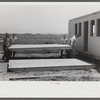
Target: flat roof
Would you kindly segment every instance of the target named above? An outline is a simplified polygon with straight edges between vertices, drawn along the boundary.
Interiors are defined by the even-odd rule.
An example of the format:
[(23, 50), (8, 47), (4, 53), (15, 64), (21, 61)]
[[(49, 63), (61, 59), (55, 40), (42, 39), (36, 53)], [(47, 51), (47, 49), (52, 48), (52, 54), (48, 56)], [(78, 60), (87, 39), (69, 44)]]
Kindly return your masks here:
[(99, 14), (100, 12), (100, 11), (96, 11), (98, 12), (95, 12), (88, 14), (75, 18), (68, 20), (70, 21), (80, 19), (86, 17), (93, 15)]

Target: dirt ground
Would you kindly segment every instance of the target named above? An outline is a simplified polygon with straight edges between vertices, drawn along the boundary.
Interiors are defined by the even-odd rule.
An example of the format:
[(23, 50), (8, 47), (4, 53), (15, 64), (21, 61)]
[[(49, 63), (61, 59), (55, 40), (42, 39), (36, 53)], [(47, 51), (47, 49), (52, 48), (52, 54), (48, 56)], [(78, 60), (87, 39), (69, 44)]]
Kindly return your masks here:
[[(4, 62), (3, 60), (0, 60), (0, 81), (100, 81), (100, 72), (99, 74), (98, 66), (96, 66), (96, 69), (84, 70), (69, 70), (53, 71), (28, 71), (12, 72), (7, 72), (7, 66), (8, 62)], [(52, 58), (50, 57), (55, 57), (59, 58), (60, 56), (60, 54), (58, 53), (42, 54), (38, 54), (34, 53), (36, 54), (31, 54), (31, 56), (39, 58), (43, 57), (45, 58), (47, 57)], [(23, 57), (27, 57), (29, 56), (30, 58), (30, 54), (18, 54), (17, 53), (16, 58), (19, 56), (21, 57), (25, 56)], [(2, 54), (0, 54), (0, 59), (2, 56)], [(86, 61), (90, 62), (92, 61), (89, 61), (85, 59)], [(94, 63), (98, 63), (96, 62), (94, 61)], [(93, 61), (92, 62), (93, 64)]]

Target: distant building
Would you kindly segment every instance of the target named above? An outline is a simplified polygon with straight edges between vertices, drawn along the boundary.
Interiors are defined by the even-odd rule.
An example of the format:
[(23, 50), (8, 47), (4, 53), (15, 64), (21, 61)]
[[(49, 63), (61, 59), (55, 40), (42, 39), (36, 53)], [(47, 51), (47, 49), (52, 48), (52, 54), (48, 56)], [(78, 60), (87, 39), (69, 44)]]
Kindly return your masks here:
[(69, 20), (69, 27), (68, 25), (69, 30), (68, 39), (72, 37), (74, 34), (78, 34), (79, 36), (78, 40), (77, 38), (76, 48), (77, 46), (77, 51), (84, 54), (88, 54), (92, 57), (95, 58), (100, 59), (100, 11), (93, 13), (83, 16), (73, 19)]

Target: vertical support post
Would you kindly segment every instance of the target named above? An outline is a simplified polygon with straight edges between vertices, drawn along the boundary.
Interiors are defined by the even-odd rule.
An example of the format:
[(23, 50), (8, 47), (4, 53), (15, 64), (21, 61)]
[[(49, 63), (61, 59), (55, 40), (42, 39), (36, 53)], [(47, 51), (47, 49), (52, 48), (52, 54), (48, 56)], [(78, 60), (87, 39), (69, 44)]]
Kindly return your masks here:
[(97, 36), (97, 19), (95, 19), (95, 36)]
[(7, 64), (7, 72), (9, 72), (9, 64)]
[(79, 35), (79, 23), (77, 23), (77, 35)]
[(7, 66), (7, 72), (10, 72), (9, 65), (8, 63)]
[(63, 57), (63, 51), (65, 50), (61, 49), (61, 57)]

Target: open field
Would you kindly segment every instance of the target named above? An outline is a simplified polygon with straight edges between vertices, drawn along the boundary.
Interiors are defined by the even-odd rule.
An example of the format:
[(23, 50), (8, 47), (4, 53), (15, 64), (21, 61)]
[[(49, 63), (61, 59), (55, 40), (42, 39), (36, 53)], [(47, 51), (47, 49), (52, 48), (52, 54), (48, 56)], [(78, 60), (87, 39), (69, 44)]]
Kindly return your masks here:
[[(64, 35), (68, 36), (65, 34), (30, 34), (26, 33), (28, 34), (16, 34), (17, 39), (15, 43), (16, 44), (55, 44), (53, 43), (57, 44), (61, 44), (63, 42), (61, 40), (63, 36)], [(60, 51), (58, 50), (36, 50), (38, 51), (34, 51), (30, 52), (32, 51), (28, 52), (26, 51), (18, 52), (16, 53), (23, 54), (23, 53), (29, 55), (31, 53), (41, 53), (39, 54), (43, 53), (41, 54), (48, 53), (57, 53)], [(2, 45), (3, 43), (4, 34), (0, 34), (0, 53), (3, 53)], [(53, 40), (52, 38), (53, 36)], [(11, 37), (11, 34), (10, 35)]]
[[(63, 36), (64, 35), (66, 34), (16, 34), (17, 39), (15, 43), (18, 44), (53, 44), (53, 43), (57, 44), (61, 44), (63, 42), (61, 40)], [(0, 51), (2, 51), (2, 42), (4, 35), (5, 34), (0, 34)]]

